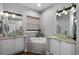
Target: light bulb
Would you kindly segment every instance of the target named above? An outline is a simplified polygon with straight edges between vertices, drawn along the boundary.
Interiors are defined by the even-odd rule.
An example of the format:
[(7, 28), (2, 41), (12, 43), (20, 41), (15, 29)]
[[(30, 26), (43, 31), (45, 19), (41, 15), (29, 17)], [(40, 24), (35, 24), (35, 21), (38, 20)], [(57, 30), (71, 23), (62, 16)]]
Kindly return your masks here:
[(56, 13), (57, 16), (59, 13)]
[(64, 13), (67, 11), (63, 10), (63, 14)]
[(58, 16), (61, 16), (61, 13), (59, 13)]
[(77, 22), (77, 20), (74, 21)]
[(67, 15), (68, 13), (66, 10), (64, 14)]
[(71, 10), (74, 10), (74, 7), (72, 7)]
[(1, 12), (0, 11), (0, 15), (3, 15), (5, 13)]
[(4, 15), (8, 17), (10, 15), (8, 13), (4, 13), (6, 14)]
[(75, 8), (73, 7), (70, 9), (74, 12), (76, 12)]
[(15, 14), (12, 14), (12, 17), (15, 18)]
[(76, 12), (75, 8), (73, 11), (74, 12)]

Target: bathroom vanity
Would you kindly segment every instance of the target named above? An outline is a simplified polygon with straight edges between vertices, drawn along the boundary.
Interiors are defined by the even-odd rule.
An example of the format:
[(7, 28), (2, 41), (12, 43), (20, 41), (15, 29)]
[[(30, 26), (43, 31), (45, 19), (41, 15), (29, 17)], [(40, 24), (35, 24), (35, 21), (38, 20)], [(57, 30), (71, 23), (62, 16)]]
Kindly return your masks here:
[[(1, 15), (1, 19), (3, 27), (2, 25), (2, 27), (3, 31), (1, 33), (4, 35), (0, 36), (0, 55), (3, 55), (14, 54), (19, 52), (24, 51), (24, 37), (26, 36), (23, 35), (22, 22), (22, 15), (20, 16), (12, 17), (10, 14), (8, 17), (4, 15)], [(6, 11), (5, 10), (5, 12), (6, 12)]]
[(49, 50), (51, 54), (56, 55), (75, 55), (75, 49), (76, 41), (72, 39), (65, 36), (61, 35), (61, 37), (57, 36), (49, 36), (48, 39), (50, 43), (49, 45), (51, 46), (49, 46), (50, 50)]
[(24, 51), (24, 36), (20, 35), (16, 37), (3, 37), (1, 38), (0, 36), (0, 55), (4, 55), (13, 54), (23, 51)]

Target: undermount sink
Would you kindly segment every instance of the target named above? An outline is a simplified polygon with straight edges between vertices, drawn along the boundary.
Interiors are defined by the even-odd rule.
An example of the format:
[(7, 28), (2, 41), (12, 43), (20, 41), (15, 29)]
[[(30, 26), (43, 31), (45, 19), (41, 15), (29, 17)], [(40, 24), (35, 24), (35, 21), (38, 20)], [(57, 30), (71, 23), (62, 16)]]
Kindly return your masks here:
[(33, 37), (29, 39), (31, 40), (30, 41), (34, 43), (46, 43), (46, 38), (44, 37)]

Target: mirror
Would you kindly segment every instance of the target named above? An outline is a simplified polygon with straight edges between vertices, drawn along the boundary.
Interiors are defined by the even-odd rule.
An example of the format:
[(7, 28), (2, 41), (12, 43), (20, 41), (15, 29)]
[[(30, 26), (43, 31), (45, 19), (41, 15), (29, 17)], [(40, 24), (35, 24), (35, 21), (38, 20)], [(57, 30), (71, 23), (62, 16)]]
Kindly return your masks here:
[[(73, 12), (73, 10), (69, 10), (67, 14), (65, 14), (57, 15), (56, 18), (57, 23), (56, 26), (57, 24), (56, 33), (59, 34), (63, 34), (75, 39), (76, 41), (76, 12)], [(65, 10), (65, 12), (66, 12), (66, 11)]]
[(17, 35), (22, 34), (23, 30), (22, 29), (22, 17), (20, 16), (19, 18), (19, 16), (14, 18), (10, 16), (7, 17), (3, 15), (2, 17), (3, 25), (3, 30), (4, 28), (3, 33), (5, 33), (7, 35), (12, 35), (10, 34), (17, 36), (15, 35), (19, 34)]
[(69, 19), (69, 14), (67, 15), (57, 16), (57, 33), (62, 34), (69, 34), (69, 24), (70, 20), (69, 22), (70, 17)]
[(12, 18), (8, 18), (8, 20), (9, 32), (8, 31), (9, 34), (15, 32), (21, 32), (22, 30), (22, 19), (18, 19), (14, 18), (16, 19)]

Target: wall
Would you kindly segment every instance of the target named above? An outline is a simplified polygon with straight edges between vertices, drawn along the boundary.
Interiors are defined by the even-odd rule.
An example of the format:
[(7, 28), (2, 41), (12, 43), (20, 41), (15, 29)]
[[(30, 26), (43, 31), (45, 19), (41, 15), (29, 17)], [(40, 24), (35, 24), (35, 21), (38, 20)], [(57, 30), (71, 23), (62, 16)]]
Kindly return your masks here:
[(55, 4), (50, 8), (41, 13), (40, 26), (40, 27), (43, 31), (43, 33), (44, 31), (46, 35), (52, 35), (56, 34), (56, 11), (59, 10), (64, 9), (62, 8), (67, 7), (71, 5), (71, 4), (66, 3), (68, 4), (64, 3), (60, 4), (59, 2), (59, 4)]

